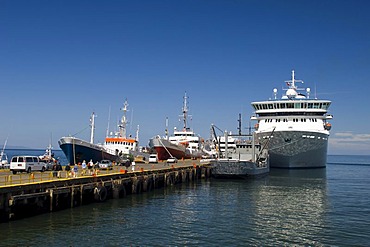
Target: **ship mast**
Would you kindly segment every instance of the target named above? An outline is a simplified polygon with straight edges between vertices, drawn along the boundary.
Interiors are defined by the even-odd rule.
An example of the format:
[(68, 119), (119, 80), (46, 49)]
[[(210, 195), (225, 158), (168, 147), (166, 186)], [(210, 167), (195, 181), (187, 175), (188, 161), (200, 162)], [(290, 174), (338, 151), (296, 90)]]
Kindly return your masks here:
[(168, 117), (166, 117), (166, 122), (165, 123), (166, 127), (165, 132), (166, 139), (168, 140), (168, 136), (169, 138), (168, 133)]
[(91, 135), (90, 142), (91, 143), (93, 144), (94, 142), (94, 138), (95, 122), (95, 118), (96, 116), (94, 112), (93, 112), (90, 118)]
[(186, 90), (185, 92), (184, 101), (183, 105), (182, 112), (183, 113), (181, 117), (183, 118), (183, 121), (184, 127), (183, 127), (186, 132), (187, 129), (187, 121), (188, 113), (187, 115), (188, 111), (187, 100), (188, 98), (186, 94)]
[(138, 143), (139, 141), (139, 125), (137, 125), (136, 135), (135, 139)]
[(290, 88), (297, 90), (298, 90), (297, 86), (295, 84), (296, 82), (305, 83), (301, 80), (296, 80), (295, 77), (295, 72), (296, 71), (292, 70), (292, 79), (287, 81), (285, 81), (289, 87)]
[(237, 127), (239, 135), (241, 136), (242, 134), (242, 128), (241, 124), (242, 124), (241, 114), (239, 112), (239, 119), (237, 120), (238, 122), (238, 129)]
[(126, 116), (128, 104), (127, 99), (126, 99), (124, 103), (123, 109), (122, 107), (121, 110), (123, 111), (123, 115), (121, 119), (119, 126), (118, 124), (119, 129), (119, 133), (120, 137), (125, 138), (126, 138), (126, 130), (127, 120)]

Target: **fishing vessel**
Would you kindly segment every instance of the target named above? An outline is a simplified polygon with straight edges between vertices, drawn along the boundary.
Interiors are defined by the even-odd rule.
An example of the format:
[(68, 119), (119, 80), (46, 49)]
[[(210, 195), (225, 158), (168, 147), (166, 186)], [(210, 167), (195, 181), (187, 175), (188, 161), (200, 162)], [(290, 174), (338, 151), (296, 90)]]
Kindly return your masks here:
[[(174, 135), (168, 136), (168, 132), (166, 127), (166, 136), (162, 137), (158, 135), (150, 139), (149, 144), (150, 147), (155, 149), (157, 153), (159, 160), (166, 160), (173, 157), (180, 159), (200, 158), (203, 154), (201, 144), (202, 140), (200, 136), (196, 135), (194, 131), (190, 129), (187, 125), (188, 111), (187, 101), (188, 97), (185, 93), (182, 111), (183, 128), (179, 131), (175, 126), (173, 134)], [(167, 120), (166, 125), (167, 127)]]
[(95, 113), (92, 113), (90, 120), (91, 133), (90, 142), (78, 138), (73, 136), (63, 137), (58, 141), (60, 147), (64, 153), (68, 161), (71, 165), (81, 163), (83, 160), (88, 161), (92, 160), (95, 163), (104, 160), (110, 160), (119, 163), (125, 163), (129, 154), (136, 151), (138, 146), (138, 130), (136, 138), (126, 137), (126, 128), (127, 120), (126, 115), (128, 104), (126, 99), (123, 109), (122, 107), (123, 115), (119, 124), (118, 125), (118, 131), (110, 135), (107, 133), (104, 144), (94, 144), (95, 117), (96, 117)]
[(311, 88), (298, 88), (297, 83), (305, 83), (301, 80), (295, 79), (295, 74), (293, 69), (291, 80), (285, 81), (288, 88), (284, 89), (286, 92), (279, 100), (277, 96), (278, 89), (273, 89), (273, 100), (251, 102), (256, 114), (250, 118), (256, 120), (255, 131), (259, 142), (263, 144), (268, 142), (268, 146), (270, 161), (270, 167), (283, 168), (319, 168), (326, 167), (327, 152), (329, 133), (332, 125), (328, 122), (333, 116), (327, 113), (332, 101), (314, 98), (310, 98)]

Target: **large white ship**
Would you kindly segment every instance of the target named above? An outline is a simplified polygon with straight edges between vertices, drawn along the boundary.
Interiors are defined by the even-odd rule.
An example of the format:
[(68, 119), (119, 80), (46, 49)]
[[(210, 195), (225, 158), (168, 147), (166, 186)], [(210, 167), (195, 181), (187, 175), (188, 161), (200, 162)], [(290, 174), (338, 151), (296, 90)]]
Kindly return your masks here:
[(251, 103), (255, 111), (255, 115), (250, 118), (258, 121), (255, 127), (258, 140), (262, 145), (267, 144), (270, 157), (270, 167), (283, 168), (319, 168), (326, 167), (328, 140), (331, 124), (327, 121), (333, 118), (327, 113), (332, 101), (326, 100), (321, 100), (314, 98), (310, 99), (310, 88), (298, 88), (296, 83), (303, 83), (303, 80), (296, 80), (293, 69), (291, 80), (285, 81), (288, 87), (285, 94), (281, 99), (277, 99), (277, 88), (273, 90), (274, 97), (272, 100), (253, 102)]

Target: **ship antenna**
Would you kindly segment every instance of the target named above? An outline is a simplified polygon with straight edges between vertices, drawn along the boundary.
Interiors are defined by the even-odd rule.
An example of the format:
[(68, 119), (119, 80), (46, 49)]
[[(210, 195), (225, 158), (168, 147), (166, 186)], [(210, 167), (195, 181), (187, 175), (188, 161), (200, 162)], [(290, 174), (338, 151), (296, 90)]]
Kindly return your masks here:
[(292, 70), (292, 80), (290, 81), (286, 81), (289, 87), (294, 89), (297, 90), (301, 90), (303, 89), (299, 89), (295, 84), (295, 83), (299, 82), (303, 84), (305, 82), (302, 80), (296, 80), (295, 77), (295, 72), (296, 71)]

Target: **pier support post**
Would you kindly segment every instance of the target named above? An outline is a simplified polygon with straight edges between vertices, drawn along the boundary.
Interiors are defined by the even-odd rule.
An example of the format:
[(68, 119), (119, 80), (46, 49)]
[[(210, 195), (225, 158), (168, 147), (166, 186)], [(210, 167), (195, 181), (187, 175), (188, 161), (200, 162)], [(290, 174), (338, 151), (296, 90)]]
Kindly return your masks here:
[(50, 202), (49, 211), (52, 212), (53, 210), (53, 200), (54, 202), (53, 197), (53, 189), (51, 189), (49, 190), (50, 198)]
[(72, 186), (71, 191), (71, 199), (70, 197), (71, 201), (71, 205), (70, 203), (71, 208), (73, 208), (74, 202), (74, 190)]

